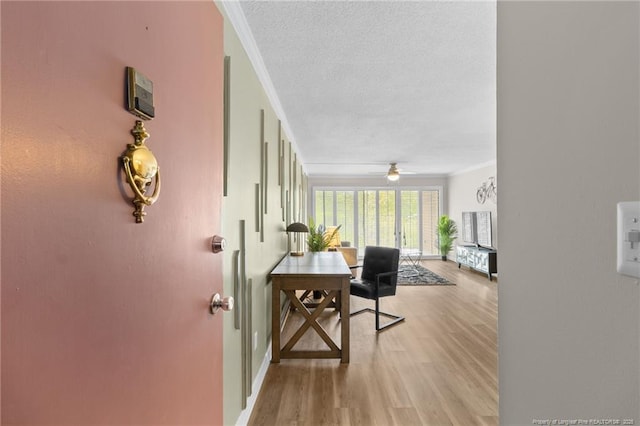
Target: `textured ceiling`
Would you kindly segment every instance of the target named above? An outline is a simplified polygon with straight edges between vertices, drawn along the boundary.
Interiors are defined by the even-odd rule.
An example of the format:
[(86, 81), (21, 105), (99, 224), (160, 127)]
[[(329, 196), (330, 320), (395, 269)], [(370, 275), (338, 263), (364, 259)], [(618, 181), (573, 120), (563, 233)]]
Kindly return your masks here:
[(365, 176), (384, 175), (390, 162), (397, 162), (400, 169), (423, 175), (445, 175), (495, 161), (496, 95), (496, 2), (370, 1), (240, 1), (239, 5), (254, 42), (282, 109), (281, 114), (310, 176), (355, 175)]

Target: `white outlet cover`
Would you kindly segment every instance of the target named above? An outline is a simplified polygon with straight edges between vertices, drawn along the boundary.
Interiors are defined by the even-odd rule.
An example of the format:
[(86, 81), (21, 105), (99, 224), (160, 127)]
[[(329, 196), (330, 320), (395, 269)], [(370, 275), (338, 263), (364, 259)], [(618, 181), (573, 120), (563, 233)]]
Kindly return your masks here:
[(628, 241), (628, 235), (631, 230), (640, 230), (640, 201), (634, 201), (632, 202), (621, 202), (617, 204), (617, 271), (621, 274), (633, 277), (640, 278), (640, 243), (632, 243)]

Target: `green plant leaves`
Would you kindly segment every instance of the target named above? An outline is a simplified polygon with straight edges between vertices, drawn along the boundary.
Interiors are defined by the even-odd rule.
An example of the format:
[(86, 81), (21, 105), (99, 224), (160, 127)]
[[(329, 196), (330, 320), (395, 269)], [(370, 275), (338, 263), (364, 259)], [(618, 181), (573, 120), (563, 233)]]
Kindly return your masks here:
[(321, 224), (316, 226), (314, 220), (310, 216), (309, 221), (309, 233), (307, 239), (307, 243), (308, 247), (311, 252), (317, 252), (326, 250), (328, 247), (330, 242), (338, 232), (341, 226), (341, 224), (329, 234), (326, 234), (324, 225)]
[(439, 219), (438, 224), (439, 246), (440, 252), (442, 256), (446, 256), (449, 251), (451, 251), (453, 244), (457, 237), (457, 227), (454, 221), (447, 216), (449, 215), (442, 215)]

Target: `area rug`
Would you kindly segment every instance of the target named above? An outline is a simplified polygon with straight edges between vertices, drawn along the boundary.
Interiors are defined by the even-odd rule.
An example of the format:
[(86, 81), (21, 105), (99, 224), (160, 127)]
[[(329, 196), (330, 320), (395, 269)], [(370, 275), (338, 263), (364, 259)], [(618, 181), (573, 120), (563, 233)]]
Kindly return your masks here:
[(397, 285), (441, 285), (455, 285), (444, 278), (425, 268), (419, 265), (415, 267), (407, 265), (400, 265), (398, 275)]

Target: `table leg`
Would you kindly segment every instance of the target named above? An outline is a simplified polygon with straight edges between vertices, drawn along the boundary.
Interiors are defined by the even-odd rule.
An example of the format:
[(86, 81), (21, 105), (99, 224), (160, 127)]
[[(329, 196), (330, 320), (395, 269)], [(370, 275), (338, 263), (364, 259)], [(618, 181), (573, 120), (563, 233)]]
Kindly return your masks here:
[(350, 355), (350, 312), (349, 308), (350, 296), (350, 279), (344, 279), (343, 283), (339, 298), (340, 298), (341, 328), (341, 363), (349, 363)]
[(272, 294), (272, 356), (271, 363), (280, 363), (280, 286), (278, 281), (277, 283), (278, 278), (273, 279)]

